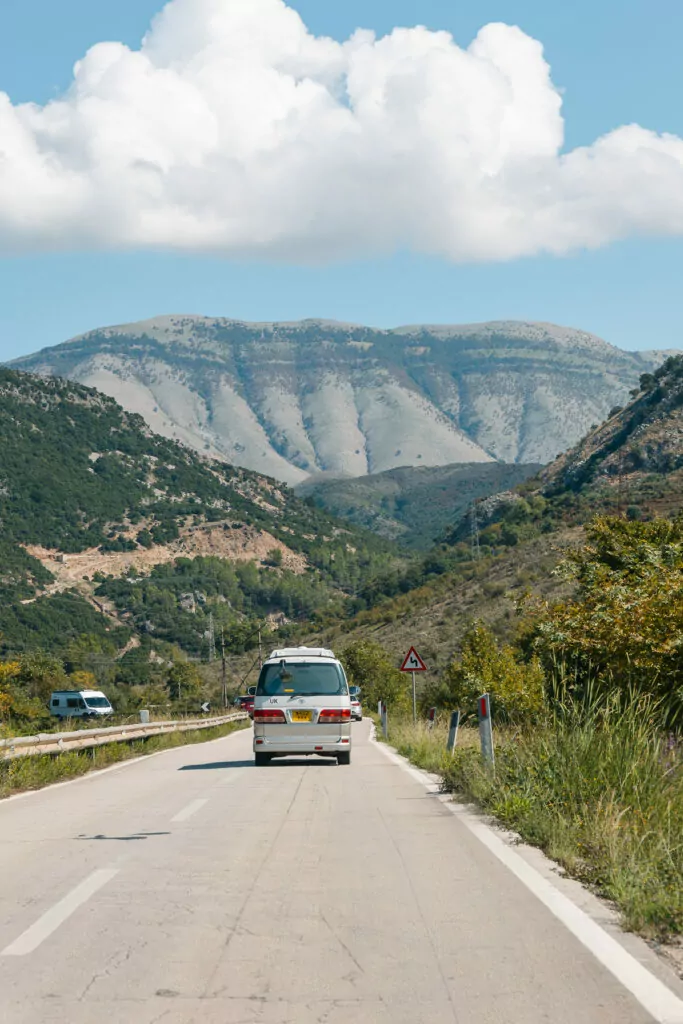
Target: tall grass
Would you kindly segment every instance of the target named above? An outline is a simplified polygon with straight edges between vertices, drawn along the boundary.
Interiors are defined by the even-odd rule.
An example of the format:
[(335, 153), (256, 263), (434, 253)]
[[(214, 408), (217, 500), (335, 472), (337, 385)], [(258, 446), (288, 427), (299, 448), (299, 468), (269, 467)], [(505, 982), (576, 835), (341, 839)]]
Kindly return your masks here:
[(393, 723), (389, 740), (416, 764), (442, 774), (444, 789), (477, 803), (529, 843), (539, 846), (571, 874), (614, 902), (620, 910), (626, 927), (651, 938), (663, 939), (683, 933), (683, 749), (659, 731), (659, 709), (650, 699), (634, 697), (630, 702), (608, 698), (587, 706), (565, 703), (541, 725), (521, 730), (496, 730), (496, 764), (494, 772), (481, 759), (475, 730), (462, 730), (455, 756), (445, 754), (445, 726), (437, 727), (430, 735), (422, 724)]
[[(444, 774), (452, 763), (452, 756), (447, 752), (448, 726), (446, 721), (437, 722), (431, 727), (425, 721), (418, 721), (415, 725), (411, 720), (398, 718), (390, 719), (389, 739), (393, 747), (401, 754), (419, 767), (435, 774)], [(458, 747), (462, 749), (479, 749), (478, 730), (469, 728), (460, 728), (458, 736)], [(382, 735), (378, 728), (377, 736), (381, 739)]]
[(78, 777), (95, 770), (133, 758), (177, 747), (206, 742), (223, 737), (250, 724), (240, 721), (221, 726), (179, 733), (172, 733), (126, 742), (107, 744), (99, 747), (61, 753), (26, 756), (0, 761), (0, 799), (17, 792), (38, 789), (53, 783)]

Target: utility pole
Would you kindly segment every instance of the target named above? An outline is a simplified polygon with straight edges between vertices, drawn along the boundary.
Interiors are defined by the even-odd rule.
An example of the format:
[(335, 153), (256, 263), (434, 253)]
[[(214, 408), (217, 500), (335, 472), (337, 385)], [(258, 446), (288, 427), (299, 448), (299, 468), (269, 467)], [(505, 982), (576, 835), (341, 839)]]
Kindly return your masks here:
[(227, 682), (226, 673), (225, 643), (224, 634), (224, 629), (221, 625), (221, 657), (222, 667), (221, 671), (222, 679), (222, 689), (223, 707), (227, 709), (228, 705)]
[(481, 556), (478, 520), (476, 506), (476, 502), (473, 502), (471, 508), (471, 552), (473, 560), (479, 560)]
[(215, 643), (215, 637), (213, 613), (211, 611), (209, 618), (209, 629), (208, 633), (209, 653), (209, 662), (213, 662), (216, 656)]

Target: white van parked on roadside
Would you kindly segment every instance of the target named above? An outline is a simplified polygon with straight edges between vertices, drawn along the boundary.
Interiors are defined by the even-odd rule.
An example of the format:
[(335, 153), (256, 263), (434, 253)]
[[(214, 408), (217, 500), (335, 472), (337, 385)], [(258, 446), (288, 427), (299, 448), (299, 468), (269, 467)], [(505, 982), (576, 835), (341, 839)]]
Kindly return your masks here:
[(254, 752), (256, 765), (268, 764), (273, 757), (309, 755), (335, 757), (339, 765), (349, 765), (351, 760), (351, 701), (348, 684), (342, 665), (331, 650), (301, 647), (274, 650), (262, 667), (254, 699)]
[(113, 714), (113, 709), (107, 697), (101, 691), (86, 690), (82, 691), (56, 691), (52, 693), (50, 701), (50, 713), (59, 718), (92, 718), (103, 717)]

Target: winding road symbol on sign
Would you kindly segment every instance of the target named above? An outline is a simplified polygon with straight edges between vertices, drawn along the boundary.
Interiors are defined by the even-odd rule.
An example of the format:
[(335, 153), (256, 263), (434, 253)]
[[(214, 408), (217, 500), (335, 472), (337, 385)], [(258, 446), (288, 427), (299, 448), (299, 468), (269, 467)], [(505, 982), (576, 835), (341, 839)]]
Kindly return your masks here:
[(414, 647), (411, 647), (401, 667), (401, 671), (408, 672), (424, 672), (428, 670), (425, 664), (418, 654)]

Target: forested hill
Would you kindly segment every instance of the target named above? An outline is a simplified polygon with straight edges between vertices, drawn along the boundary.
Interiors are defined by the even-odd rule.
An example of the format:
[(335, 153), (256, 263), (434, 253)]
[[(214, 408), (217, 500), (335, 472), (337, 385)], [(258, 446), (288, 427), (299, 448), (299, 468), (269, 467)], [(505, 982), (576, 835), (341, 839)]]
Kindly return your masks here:
[[(345, 600), (369, 571), (393, 558), (388, 544), (340, 524), (325, 513), (296, 498), (286, 486), (250, 471), (207, 460), (176, 442), (153, 434), (139, 415), (126, 413), (115, 401), (92, 389), (56, 378), (47, 379), (0, 368), (0, 558), (0, 645), (6, 651), (58, 645), (81, 632), (105, 631), (123, 645), (141, 631), (173, 641), (177, 631), (199, 652), (208, 614), (215, 612), (216, 626), (235, 627), (255, 615), (281, 614), (290, 619)], [(228, 558), (232, 576), (214, 589), (215, 609), (207, 607), (212, 588), (207, 578), (224, 573)], [(150, 589), (149, 580), (156, 574), (170, 582)], [(238, 578), (234, 566), (252, 566)], [(222, 592), (234, 585), (231, 598)]]

